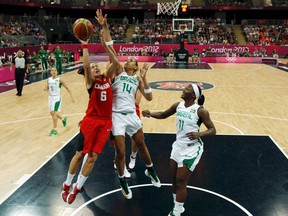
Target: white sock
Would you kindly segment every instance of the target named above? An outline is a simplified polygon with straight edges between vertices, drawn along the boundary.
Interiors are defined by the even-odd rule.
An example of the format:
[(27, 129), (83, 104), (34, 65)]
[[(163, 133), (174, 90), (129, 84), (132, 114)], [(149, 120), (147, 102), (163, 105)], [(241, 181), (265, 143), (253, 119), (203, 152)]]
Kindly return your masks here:
[(175, 204), (176, 200), (176, 194), (175, 193), (171, 194), (173, 195), (173, 201)]
[(152, 163), (148, 165), (146, 163), (146, 167), (153, 167), (153, 163)]
[(80, 172), (78, 173), (82, 173), (82, 170), (84, 165), (87, 160), (88, 156), (88, 154), (86, 153), (83, 159)]
[(174, 213), (180, 213), (181, 215), (184, 205), (184, 203), (181, 203), (176, 201), (174, 202), (175, 206), (174, 204), (174, 210), (172, 210), (176, 212)]
[(134, 152), (132, 150), (131, 155), (131, 157), (136, 158), (138, 151)]
[(78, 179), (77, 184), (77, 188), (80, 189), (82, 188), (88, 177), (89, 176), (84, 176), (81, 174), (80, 173)]
[(67, 176), (65, 183), (66, 185), (70, 186), (75, 175), (76, 174), (70, 174), (68, 171)]

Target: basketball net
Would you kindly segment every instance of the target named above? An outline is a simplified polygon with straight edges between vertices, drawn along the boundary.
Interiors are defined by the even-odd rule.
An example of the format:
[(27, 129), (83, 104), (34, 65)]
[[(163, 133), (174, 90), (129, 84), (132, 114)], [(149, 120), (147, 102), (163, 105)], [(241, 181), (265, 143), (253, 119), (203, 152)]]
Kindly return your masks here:
[(174, 2), (163, 2), (157, 3), (157, 15), (162, 14), (166, 14), (170, 16), (170, 15), (177, 16), (178, 16), (178, 10), (181, 3), (181, 0), (178, 0)]

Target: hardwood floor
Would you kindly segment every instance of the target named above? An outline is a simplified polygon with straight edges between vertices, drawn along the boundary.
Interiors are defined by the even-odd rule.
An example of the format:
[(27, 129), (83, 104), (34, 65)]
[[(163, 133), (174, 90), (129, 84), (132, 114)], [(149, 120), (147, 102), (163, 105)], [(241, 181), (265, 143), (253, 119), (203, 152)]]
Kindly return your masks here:
[[(284, 152), (288, 153), (288, 135), (287, 131), (288, 125), (288, 111), (287, 107), (288, 101), (288, 73), (271, 66), (262, 64), (210, 64), (212, 69), (150, 69), (147, 76), (149, 82), (170, 81), (194, 81), (212, 84), (214, 88), (202, 91), (206, 97), (205, 108), (209, 111), (217, 129), (218, 134), (270, 135)], [(54, 137), (48, 136), (52, 126), (52, 122), (47, 105), (47, 93), (43, 89), (46, 81), (40, 81), (24, 87), (22, 98), (15, 96), (16, 90), (11, 90), (0, 94), (1, 107), (0, 112), (0, 134), (1, 138), (0, 151), (0, 166), (1, 172), (0, 177), (1, 181), (0, 190), (0, 203), (16, 190), (19, 184), (31, 175), (65, 145), (78, 131), (78, 123), (84, 115), (88, 99), (83, 78), (74, 71), (61, 76), (71, 90), (76, 102), (72, 103), (66, 89), (62, 90), (63, 99), (62, 112), (63, 116), (68, 116), (68, 125), (64, 128), (58, 121), (58, 135)], [(153, 89), (153, 101), (149, 102), (142, 99), (141, 104), (141, 109), (160, 110), (166, 109), (175, 102), (180, 100), (181, 91), (168, 91)], [(162, 120), (142, 118), (144, 132), (175, 132), (175, 117)], [(101, 68), (105, 68), (105, 63), (101, 63)]]

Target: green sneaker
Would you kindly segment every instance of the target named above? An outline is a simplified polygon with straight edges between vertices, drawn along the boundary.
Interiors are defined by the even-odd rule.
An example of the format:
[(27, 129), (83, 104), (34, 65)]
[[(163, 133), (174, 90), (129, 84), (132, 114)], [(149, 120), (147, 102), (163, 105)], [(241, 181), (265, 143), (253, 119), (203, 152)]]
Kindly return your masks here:
[(123, 196), (127, 199), (131, 199), (132, 197), (132, 192), (130, 188), (129, 189), (128, 184), (126, 179), (125, 177), (123, 178), (119, 178), (120, 185), (122, 190), (121, 189)]
[(151, 171), (147, 169), (145, 171), (145, 175), (151, 179), (151, 183), (156, 187), (160, 188), (161, 186), (160, 180), (159, 179), (155, 171), (154, 170), (154, 169)]
[(67, 124), (67, 117), (64, 117), (62, 121), (63, 126), (65, 127)]
[(53, 136), (57, 135), (57, 131), (53, 129), (52, 129), (50, 133), (50, 136)]

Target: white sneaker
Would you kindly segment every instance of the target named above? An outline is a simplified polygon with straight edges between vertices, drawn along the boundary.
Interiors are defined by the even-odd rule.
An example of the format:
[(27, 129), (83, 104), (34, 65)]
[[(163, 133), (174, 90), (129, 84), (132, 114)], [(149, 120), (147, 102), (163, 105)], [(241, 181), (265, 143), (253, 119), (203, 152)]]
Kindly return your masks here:
[(167, 215), (170, 216), (181, 216), (181, 214), (186, 210), (184, 209), (186, 208), (182, 207), (181, 211), (178, 211), (173, 208), (173, 210)]
[(126, 199), (131, 199), (132, 197), (132, 192), (130, 188), (129, 189), (128, 184), (125, 178), (120, 179), (119, 177), (120, 187), (121, 185), (121, 191), (123, 195)]
[(130, 156), (130, 161), (128, 165), (128, 167), (131, 171), (135, 166), (136, 162), (136, 155), (134, 158), (131, 154)]
[[(127, 169), (125, 164), (124, 169), (124, 175), (126, 179), (130, 179), (131, 178), (131, 174)], [(115, 162), (114, 164), (114, 168), (117, 172), (117, 168)]]
[(160, 188), (161, 186), (160, 180), (159, 179), (155, 171), (153, 170), (152, 172), (148, 171), (148, 169), (145, 170), (145, 175), (151, 179), (151, 183), (156, 187)]
[(124, 175), (126, 179), (130, 179), (131, 178), (131, 174), (127, 169), (125, 164), (124, 171)]

